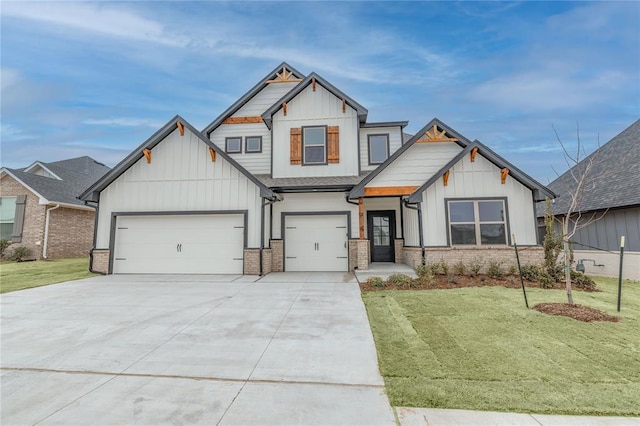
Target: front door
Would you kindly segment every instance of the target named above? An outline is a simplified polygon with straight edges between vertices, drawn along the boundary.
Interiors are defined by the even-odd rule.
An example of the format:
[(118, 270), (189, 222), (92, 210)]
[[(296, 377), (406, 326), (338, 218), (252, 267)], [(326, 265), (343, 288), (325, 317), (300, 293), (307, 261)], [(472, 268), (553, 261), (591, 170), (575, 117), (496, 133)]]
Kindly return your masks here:
[(395, 211), (368, 211), (368, 235), (370, 242), (371, 262), (395, 262), (394, 246), (395, 232)]

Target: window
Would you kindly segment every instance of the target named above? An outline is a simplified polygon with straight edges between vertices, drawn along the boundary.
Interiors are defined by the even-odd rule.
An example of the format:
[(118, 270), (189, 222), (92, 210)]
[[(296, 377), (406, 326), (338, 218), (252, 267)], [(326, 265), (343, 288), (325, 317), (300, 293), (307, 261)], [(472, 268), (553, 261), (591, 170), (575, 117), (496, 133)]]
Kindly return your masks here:
[(448, 203), (450, 238), (451, 245), (507, 245), (507, 232), (505, 208), (506, 204), (506, 200), (466, 200), (454, 201), (453, 200), (446, 202)]
[(326, 127), (322, 126), (317, 127), (303, 127), (302, 137), (303, 141), (303, 165), (327, 164), (326, 157)]
[(370, 165), (383, 163), (387, 159), (389, 155), (389, 134), (380, 134), (378, 135), (368, 135), (368, 141), (369, 163)]
[(245, 138), (245, 153), (258, 153), (262, 152), (262, 137), (260, 136), (251, 136)]
[(242, 151), (242, 138), (240, 137), (229, 137), (225, 138), (225, 151), (228, 153), (241, 153)]
[(0, 240), (12, 240), (12, 236), (14, 224), (16, 207), (16, 203), (17, 197), (0, 197)]

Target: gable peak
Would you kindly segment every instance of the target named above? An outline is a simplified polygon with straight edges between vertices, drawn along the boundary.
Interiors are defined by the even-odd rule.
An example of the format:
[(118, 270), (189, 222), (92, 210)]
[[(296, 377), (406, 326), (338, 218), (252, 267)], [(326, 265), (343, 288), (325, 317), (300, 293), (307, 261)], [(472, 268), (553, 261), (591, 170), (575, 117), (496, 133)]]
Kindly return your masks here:
[(275, 71), (275, 78), (266, 81), (266, 83), (275, 83), (294, 82), (298, 82), (302, 81), (302, 78), (299, 78), (294, 75), (294, 71), (289, 69), (290, 67), (284, 62), (280, 71)]

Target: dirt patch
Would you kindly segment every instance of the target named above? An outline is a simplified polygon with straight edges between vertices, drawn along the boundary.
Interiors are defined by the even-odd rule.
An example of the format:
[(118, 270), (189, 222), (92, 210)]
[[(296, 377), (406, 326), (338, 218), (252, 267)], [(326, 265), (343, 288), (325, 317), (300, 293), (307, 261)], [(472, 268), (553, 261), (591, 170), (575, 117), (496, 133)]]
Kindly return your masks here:
[(618, 322), (620, 318), (606, 313), (597, 309), (577, 304), (571, 305), (564, 303), (542, 303), (534, 306), (533, 309), (549, 315), (564, 316), (585, 322), (599, 321)]

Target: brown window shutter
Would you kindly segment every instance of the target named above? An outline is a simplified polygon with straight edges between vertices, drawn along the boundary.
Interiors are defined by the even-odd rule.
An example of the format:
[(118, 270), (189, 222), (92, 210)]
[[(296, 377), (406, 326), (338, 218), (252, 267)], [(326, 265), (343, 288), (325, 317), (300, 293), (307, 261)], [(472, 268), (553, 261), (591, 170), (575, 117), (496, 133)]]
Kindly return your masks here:
[(26, 195), (18, 195), (16, 201), (14, 224), (11, 239), (14, 243), (22, 241), (22, 234), (24, 222), (25, 209), (26, 203)]
[(328, 129), (327, 159), (328, 163), (339, 163), (339, 126), (329, 126)]
[(295, 165), (302, 164), (302, 145), (301, 128), (290, 128), (290, 164)]

